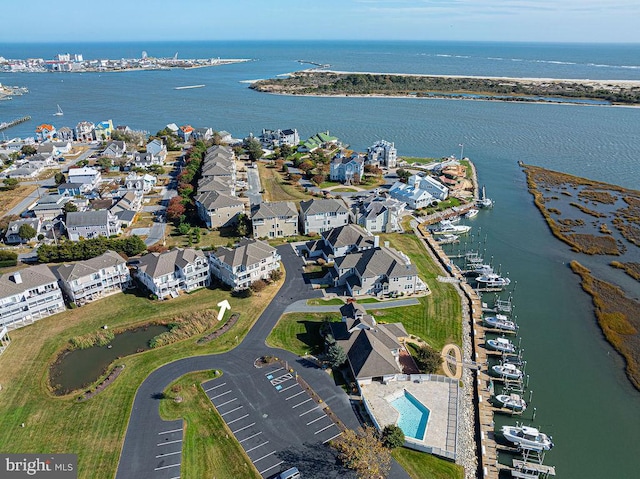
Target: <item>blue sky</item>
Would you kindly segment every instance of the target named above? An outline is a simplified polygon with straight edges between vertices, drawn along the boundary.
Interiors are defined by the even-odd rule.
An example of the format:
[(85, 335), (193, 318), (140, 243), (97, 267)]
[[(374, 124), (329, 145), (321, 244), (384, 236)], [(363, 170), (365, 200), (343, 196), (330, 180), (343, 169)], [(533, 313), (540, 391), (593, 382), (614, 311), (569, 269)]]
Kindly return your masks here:
[(4, 9), (0, 42), (62, 42), (160, 40), (231, 40), (247, 39), (291, 40), (300, 39), (516, 41), (581, 42), (640, 42), (640, 0), (223, 0), (113, 0), (85, 3), (66, 0), (31, 0), (21, 8)]

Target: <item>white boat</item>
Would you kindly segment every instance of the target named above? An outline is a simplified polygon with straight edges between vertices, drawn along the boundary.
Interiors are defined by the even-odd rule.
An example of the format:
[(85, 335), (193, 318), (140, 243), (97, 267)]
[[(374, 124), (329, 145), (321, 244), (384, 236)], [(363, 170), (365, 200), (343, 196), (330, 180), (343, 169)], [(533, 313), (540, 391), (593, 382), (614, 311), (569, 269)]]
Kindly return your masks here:
[(491, 274), (494, 272), (492, 267), (490, 265), (484, 264), (476, 264), (471, 266), (473, 267), (465, 272), (471, 276), (482, 276), (486, 275)]
[(479, 207), (484, 208), (490, 208), (493, 206), (493, 202), (490, 198), (486, 197), (486, 193), (485, 186), (483, 185), (480, 198), (476, 201), (476, 205)]
[(550, 437), (533, 427), (525, 426), (512, 426), (506, 425), (502, 427), (501, 431), (505, 438), (512, 443), (529, 449), (540, 450), (550, 450), (554, 445)]
[(505, 353), (515, 353), (516, 347), (512, 342), (505, 338), (499, 338), (495, 339), (490, 339), (486, 341), (487, 348), (497, 351)]
[(495, 273), (489, 273), (480, 275), (476, 279), (476, 283), (477, 281), (479, 287), (490, 288), (501, 288), (509, 285), (511, 281), (506, 277), (502, 277)]
[(438, 243), (443, 244), (448, 244), (455, 243), (459, 242), (459, 237), (458, 235), (450, 234), (446, 234), (437, 240)]
[(512, 321), (508, 319), (505, 315), (501, 314), (497, 314), (494, 316), (483, 317), (483, 323), (487, 326), (496, 329), (508, 331), (517, 331), (517, 325)]
[(526, 410), (527, 405), (525, 400), (517, 394), (501, 394), (496, 396), (495, 398), (501, 405), (503, 407), (517, 411), (522, 412)]
[(465, 218), (469, 219), (475, 217), (479, 212), (479, 210), (477, 209), (471, 209), (464, 214)]
[(453, 234), (458, 235), (467, 233), (471, 230), (471, 226), (465, 225), (455, 225), (444, 221), (440, 223), (439, 228), (432, 230), (432, 234), (437, 235)]
[(521, 379), (524, 373), (514, 365), (510, 363), (505, 363), (507, 364), (496, 365), (491, 368), (494, 373), (503, 378), (508, 379)]
[(64, 114), (60, 106), (58, 104), (57, 106), (57, 110), (55, 114), (54, 112), (54, 116), (63, 116)]

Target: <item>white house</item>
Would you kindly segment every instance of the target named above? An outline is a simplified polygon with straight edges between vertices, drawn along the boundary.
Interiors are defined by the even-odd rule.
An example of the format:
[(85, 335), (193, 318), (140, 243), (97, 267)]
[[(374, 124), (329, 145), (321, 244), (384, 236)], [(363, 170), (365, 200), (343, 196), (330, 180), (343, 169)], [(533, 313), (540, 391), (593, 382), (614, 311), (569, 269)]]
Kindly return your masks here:
[(88, 142), (92, 141), (96, 139), (95, 134), (95, 127), (94, 123), (86, 121), (82, 121), (77, 124), (75, 128), (75, 140), (82, 142)]
[(177, 297), (180, 292), (188, 292), (208, 286), (210, 282), (209, 263), (205, 254), (200, 250), (189, 248), (184, 249), (178, 248), (162, 253), (150, 253), (141, 257), (135, 273), (136, 278), (149, 290), (160, 299), (168, 299), (172, 297)]
[(77, 241), (81, 238), (89, 239), (101, 236), (108, 237), (121, 234), (121, 226), (116, 216), (107, 210), (100, 210), (96, 211), (72, 212), (66, 214), (65, 224), (67, 231), (67, 235), (71, 241)]
[(407, 183), (409, 186), (426, 191), (439, 201), (445, 200), (448, 197), (449, 189), (432, 176), (423, 174), (415, 174), (408, 178)]
[(262, 279), (268, 279), (273, 271), (279, 269), (281, 258), (277, 250), (264, 241), (244, 238), (240, 240), (236, 247), (231, 249), (224, 247), (218, 248), (215, 253), (210, 254), (210, 267), (212, 275), (236, 290), (250, 287), (253, 282)]
[(58, 277), (58, 281), (68, 301), (80, 306), (90, 302), (122, 291), (131, 284), (130, 273), (125, 261), (118, 253), (109, 250), (100, 256), (83, 261), (70, 264), (63, 264), (54, 269), (54, 273)]
[(101, 180), (101, 174), (99, 170), (91, 167), (83, 167), (79, 168), (70, 168), (68, 171), (68, 183), (79, 183), (83, 185), (83, 191), (89, 191), (95, 188)]
[(416, 209), (423, 208), (429, 206), (433, 206), (437, 204), (437, 199), (433, 197), (430, 193), (425, 190), (398, 181), (392, 185), (389, 191), (391, 197), (401, 202), (404, 202), (409, 208)]
[(371, 195), (356, 205), (357, 215), (357, 223), (373, 233), (388, 233), (402, 230), (400, 223), (401, 218), (407, 204), (392, 198), (385, 195)]
[(31, 324), (37, 320), (65, 310), (65, 306), (61, 291), (58, 285), (57, 279), (47, 265), (36, 265), (8, 274), (0, 276), (0, 328), (14, 329)]
[(311, 233), (321, 233), (330, 229), (345, 225), (350, 222), (350, 217), (349, 212), (342, 202), (334, 199), (314, 199), (300, 202), (300, 211), (299, 215), (300, 229), (303, 234), (307, 235)]
[(397, 151), (393, 143), (384, 140), (380, 140), (367, 149), (367, 164), (378, 165), (382, 165), (389, 168), (395, 168), (397, 163)]

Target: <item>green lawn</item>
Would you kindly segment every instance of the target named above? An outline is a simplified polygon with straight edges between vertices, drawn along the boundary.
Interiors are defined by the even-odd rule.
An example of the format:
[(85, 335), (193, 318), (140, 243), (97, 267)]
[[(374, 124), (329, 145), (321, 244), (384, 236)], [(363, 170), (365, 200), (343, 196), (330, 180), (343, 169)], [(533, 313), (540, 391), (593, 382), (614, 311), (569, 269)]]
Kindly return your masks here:
[[(201, 371), (183, 376), (168, 387), (165, 391), (165, 397), (160, 402), (160, 413), (164, 420), (184, 419), (186, 426), (182, 446), (181, 479), (222, 478), (247, 478), (260, 479), (261, 477), (220, 416), (212, 406), (200, 383), (216, 377), (216, 371)], [(174, 400), (178, 396), (183, 399), (179, 403)]]
[(343, 187), (339, 187), (331, 190), (331, 193), (350, 192), (356, 192), (359, 190), (353, 189), (355, 188)]
[(311, 306), (322, 306), (337, 305), (341, 305), (345, 304), (343, 300), (338, 298), (325, 299), (319, 298), (313, 298), (315, 299), (311, 299), (307, 300), (307, 304)]
[(375, 298), (362, 298), (364, 299), (359, 299), (355, 301), (360, 304), (365, 304), (380, 303), (381, 301)]
[(323, 348), (323, 341), (320, 335), (320, 327), (324, 319), (328, 317), (335, 321), (340, 319), (339, 313), (290, 313), (282, 316), (275, 327), (267, 338), (266, 342), (268, 346), (288, 350), (300, 356), (307, 354), (318, 354), (322, 352)]
[(415, 163), (419, 163), (426, 164), (433, 163), (441, 160), (437, 158), (428, 158), (414, 157), (402, 157), (402, 161), (403, 160), (410, 164)]
[(267, 168), (264, 164), (260, 163), (258, 165), (261, 182), (261, 185), (264, 191), (264, 199), (267, 201), (298, 201), (311, 199), (312, 196), (298, 189), (284, 180), (279, 172), (274, 168)]
[(434, 456), (402, 447), (393, 450), (392, 454), (394, 458), (407, 472), (412, 479), (464, 479), (464, 468), (456, 464)]
[[(278, 284), (269, 286), (259, 297), (240, 299), (231, 297), (227, 291), (205, 289), (167, 301), (151, 301), (142, 295), (130, 294), (117, 294), (85, 306), (64, 312), (38, 321), (32, 325), (12, 332), (12, 344), (0, 358), (0, 443), (5, 453), (75, 453), (79, 454), (78, 477), (82, 479), (114, 477), (135, 393), (142, 382), (152, 371), (167, 363), (183, 357), (221, 352), (231, 349), (236, 344), (235, 337), (243, 338), (279, 288)], [(116, 363), (127, 365), (119, 377), (104, 391), (88, 401), (77, 402), (77, 393), (62, 397), (53, 396), (48, 387), (49, 365), (66, 346), (70, 337), (94, 331), (106, 324), (111, 328), (122, 328), (156, 319), (168, 318), (191, 311), (213, 308), (223, 299), (229, 299), (232, 312), (241, 312), (240, 320), (224, 335), (202, 346), (197, 346), (194, 338), (120, 359)]]

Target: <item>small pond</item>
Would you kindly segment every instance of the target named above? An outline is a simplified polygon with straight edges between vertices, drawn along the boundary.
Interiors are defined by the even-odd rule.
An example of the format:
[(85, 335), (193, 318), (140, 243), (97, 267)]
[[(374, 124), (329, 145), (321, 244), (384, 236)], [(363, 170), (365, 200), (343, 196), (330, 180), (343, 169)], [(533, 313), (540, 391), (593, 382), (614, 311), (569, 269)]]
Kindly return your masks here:
[(81, 389), (95, 382), (106, 370), (113, 361), (120, 357), (124, 357), (141, 351), (149, 349), (149, 341), (156, 336), (169, 330), (165, 325), (151, 325), (126, 331), (115, 335), (114, 340), (107, 346), (96, 346), (89, 348), (70, 351), (62, 354), (60, 358), (50, 367), (50, 383), (54, 387), (56, 394), (66, 394), (72, 391)]

